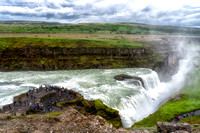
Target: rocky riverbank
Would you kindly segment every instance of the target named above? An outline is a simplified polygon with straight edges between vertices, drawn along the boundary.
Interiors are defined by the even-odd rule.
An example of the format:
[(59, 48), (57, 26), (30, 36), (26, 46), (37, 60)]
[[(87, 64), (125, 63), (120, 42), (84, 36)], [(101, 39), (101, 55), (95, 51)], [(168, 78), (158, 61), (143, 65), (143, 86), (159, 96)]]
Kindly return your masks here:
[(114, 127), (118, 128), (122, 127), (121, 119), (120, 118), (119, 113), (118, 111), (106, 106), (99, 100), (95, 100), (89, 101), (84, 99), (82, 95), (77, 92), (62, 87), (48, 85), (44, 85), (37, 88), (35, 88), (25, 93), (15, 97), (12, 104), (6, 105), (1, 109), (0, 108), (0, 113), (11, 114), (15, 116), (22, 116), (26, 115), (40, 113), (38, 114), (43, 114), (62, 111), (67, 107), (72, 107), (78, 111), (83, 115), (85, 116), (92, 115), (99, 115), (104, 118), (107, 122), (113, 124)]
[[(19, 133), (23, 132), (38, 133), (52, 133), (73, 132), (77, 133), (81, 132), (85, 133), (86, 132), (100, 132), (104, 133), (108, 132), (119, 133), (123, 132), (126, 133), (152, 133), (156, 130), (149, 130), (141, 129), (143, 130), (130, 129), (128, 130), (121, 128), (121, 123), (118, 111), (110, 108), (103, 104), (100, 100), (96, 100), (90, 101), (86, 100), (78, 93), (70, 89), (56, 86), (48, 85), (42, 85), (38, 88), (34, 88), (25, 93), (15, 97), (12, 104), (6, 105), (0, 110), (0, 132), (3, 133), (7, 132), (11, 133), (12, 132)], [(157, 131), (162, 133), (163, 132), (190, 132), (195, 133), (199, 131), (199, 129), (197, 130), (192, 126), (186, 123), (182, 124), (176, 123), (172, 119), (172, 123), (167, 123), (157, 122)], [(180, 114), (179, 118), (183, 117)]]
[(144, 131), (138, 130), (132, 130), (128, 131), (122, 128), (117, 129), (111, 124), (109, 124), (100, 116), (91, 115), (87, 116), (83, 115), (72, 107), (66, 107), (61, 113), (57, 114), (52, 114), (32, 115), (20, 117), (11, 117), (0, 114), (0, 132), (3, 133), (8, 133), (6, 132), (13, 133), (20, 133), (24, 132), (33, 133), (62, 133), (66, 132), (83, 133), (97, 133), (95, 132), (102, 133), (149, 133), (153, 133), (153, 131), (143, 130)]
[(105, 34), (107, 35), (99, 34), (51, 34), (51, 38), (46, 34), (2, 34), (3, 38), (0, 39), (1, 46), (0, 47), (0, 71), (27, 70), (50, 70), (83, 69), (106, 68), (122, 68), (141, 67), (150, 68), (156, 71), (162, 81), (169, 80), (172, 75), (176, 72), (179, 64), (179, 60), (184, 57), (187, 47), (180, 47), (180, 43), (189, 44), (197, 44), (200, 39), (199, 37), (185, 36), (178, 36), (146, 35), (124, 35), (126, 34), (119, 35)]
[[(29, 37), (25, 38), (21, 37), (10, 37), (6, 38), (1, 38), (0, 41), (3, 44), (0, 48), (0, 71), (27, 70), (50, 70), (83, 69), (106, 68), (126, 68), (137, 67), (150, 68), (154, 70), (159, 73), (161, 80), (169, 79), (173, 72), (174, 74), (173, 68), (178, 66), (179, 57), (174, 50), (169, 50), (164, 52), (160, 50), (158, 51), (150, 49), (151, 45), (146, 44), (146, 47), (143, 43), (133, 42), (128, 42), (124, 39), (114, 39), (100, 40), (74, 39), (69, 39), (47, 38), (37, 38)], [(114, 44), (109, 44), (112, 42)], [(159, 47), (163, 47), (158, 45), (157, 45)]]
[(142, 130), (131, 129), (127, 130), (122, 128), (117, 129), (110, 124), (109, 124), (100, 116), (91, 115), (87, 116), (82, 115), (82, 114), (73, 108), (71, 107), (67, 107), (62, 111), (58, 113), (53, 113), (37, 115), (32, 115), (17, 117), (10, 116), (9, 114), (5, 115), (0, 113), (0, 132), (3, 133), (20, 133), (24, 132), (33, 133), (61, 133), (65, 132), (84, 133), (92, 133), (96, 132), (101, 133), (156, 133), (154, 132), (163, 133), (172, 133), (170, 132), (179, 133), (198, 133), (200, 130), (196, 129), (192, 126), (186, 123), (179, 123), (177, 124), (173, 123), (161, 122), (157, 122), (157, 131), (153, 130), (149, 130), (141, 129)]

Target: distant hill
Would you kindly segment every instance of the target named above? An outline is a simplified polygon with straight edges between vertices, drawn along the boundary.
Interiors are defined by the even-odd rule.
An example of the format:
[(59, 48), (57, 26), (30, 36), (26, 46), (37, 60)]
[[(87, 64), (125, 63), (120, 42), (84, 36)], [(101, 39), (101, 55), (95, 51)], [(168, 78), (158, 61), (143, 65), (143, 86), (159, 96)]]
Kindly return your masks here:
[(52, 22), (38, 21), (27, 21), (19, 20), (11, 21), (13, 20), (9, 21), (0, 21), (1, 24), (31, 24), (44, 25), (61, 25), (61, 23), (57, 22)]
[(0, 21), (0, 33), (84, 33), (97, 34), (95, 33), (102, 34), (134, 34), (145, 35), (149, 34), (160, 35), (186, 35), (199, 36), (200, 34), (200, 28), (188, 27), (167, 26), (148, 25), (144, 24), (134, 23), (124, 23), (126, 22), (120, 23), (88, 23), (70, 24), (54, 22), (33, 21)]

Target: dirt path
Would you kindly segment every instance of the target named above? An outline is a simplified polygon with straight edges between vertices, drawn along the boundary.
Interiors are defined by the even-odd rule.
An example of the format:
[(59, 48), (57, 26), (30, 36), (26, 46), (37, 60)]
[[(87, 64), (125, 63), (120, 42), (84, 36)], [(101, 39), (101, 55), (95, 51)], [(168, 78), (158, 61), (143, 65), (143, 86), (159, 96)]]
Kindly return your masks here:
[(189, 117), (200, 115), (200, 110), (196, 110), (196, 111), (189, 112), (184, 114), (178, 115), (178, 118), (175, 118), (171, 120), (171, 122), (176, 123), (181, 120)]

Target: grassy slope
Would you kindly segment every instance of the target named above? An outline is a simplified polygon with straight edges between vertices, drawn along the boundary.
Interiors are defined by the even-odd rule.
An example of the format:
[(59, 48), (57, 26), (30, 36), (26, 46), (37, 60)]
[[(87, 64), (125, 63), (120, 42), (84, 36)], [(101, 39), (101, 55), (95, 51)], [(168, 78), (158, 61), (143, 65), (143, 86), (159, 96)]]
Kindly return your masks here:
[(58, 47), (75, 48), (79, 47), (90, 48), (100, 47), (107, 48), (136, 48), (145, 47), (140, 43), (134, 42), (130, 42), (126, 40), (122, 39), (82, 39), (64, 38), (66, 39), (58, 38), (50, 38), (24, 37), (0, 37), (0, 49), (5, 50), (3, 49), (10, 48), (19, 48), (29, 45), (37, 47), (42, 47), (46, 46), (51, 47)]
[(200, 35), (200, 29), (196, 28), (173, 27), (169, 26), (154, 26), (138, 24), (130, 24), (126, 23), (122, 24), (123, 23), (115, 24), (99, 24), (94, 23), (90, 24), (81, 24), (61, 25), (52, 25), (32, 24), (0, 24), (0, 33), (99, 33), (106, 34), (104, 33), (121, 34), (172, 34), (191, 35)]
[[(197, 67), (191, 72), (188, 78), (188, 81), (186, 85), (180, 92), (182, 95), (183, 93), (183, 97), (179, 100), (174, 101), (172, 100), (166, 103), (162, 106), (154, 113), (152, 114), (148, 117), (139, 122), (135, 123), (132, 127), (150, 127), (155, 126), (157, 121), (167, 122), (174, 118), (175, 114), (182, 114), (188, 112), (189, 112), (200, 109), (200, 77), (200, 67)], [(184, 118), (181, 122), (185, 121), (191, 123), (189, 124), (193, 124), (195, 123), (194, 121), (198, 122), (199, 120), (199, 116), (191, 118), (189, 118), (185, 120)], [(192, 122), (191, 120), (192, 118)]]
[(184, 119), (179, 121), (179, 123), (187, 122), (188, 123), (196, 125), (194, 124), (200, 124), (200, 115), (196, 115), (198, 116), (195, 116), (187, 118)]

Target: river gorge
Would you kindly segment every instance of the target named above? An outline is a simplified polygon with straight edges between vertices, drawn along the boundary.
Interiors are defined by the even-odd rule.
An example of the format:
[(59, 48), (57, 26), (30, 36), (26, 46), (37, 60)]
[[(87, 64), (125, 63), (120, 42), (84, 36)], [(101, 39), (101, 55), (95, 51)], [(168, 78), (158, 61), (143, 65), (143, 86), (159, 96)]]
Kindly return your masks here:
[[(178, 43), (181, 41), (177, 41), (173, 47), (168, 51), (163, 52), (160, 47), (156, 54), (160, 55), (162, 59), (157, 59), (156, 55), (151, 51), (144, 49), (111, 49), (109, 50), (101, 48), (96, 50), (88, 49), (76, 50), (80, 53), (74, 53), (73, 50), (56, 48), (58, 52), (52, 52), (48, 47), (44, 48), (42, 54), (38, 54), (40, 50), (36, 48), (26, 47), (17, 50), (13, 49), (1, 52), (1, 70), (3, 70), (0, 74), (0, 107), (7, 104), (12, 103), (13, 97), (22, 93), (26, 92), (34, 87), (38, 87), (42, 84), (48, 84), (70, 88), (82, 94), (84, 98), (90, 100), (95, 99), (99, 99), (103, 101), (103, 103), (110, 107), (119, 111), (123, 127), (131, 127), (136, 122), (141, 120), (154, 112), (173, 94), (180, 90), (183, 86), (187, 74), (192, 68), (194, 63), (193, 60), (194, 52), (191, 57), (191, 51), (185, 48), (186, 44)], [(81, 70), (59, 70), (47, 71), (50, 69), (59, 69), (59, 63), (55, 64), (53, 63), (48, 65), (49, 58), (55, 59), (61, 55), (70, 58), (73, 56), (81, 55), (100, 56), (104, 55), (109, 58), (113, 58), (113, 52), (114, 54), (115, 62), (121, 61), (125, 58), (124, 62), (128, 62), (130, 68), (106, 69), (108, 67), (109, 61), (103, 65), (98, 63), (95, 67), (104, 69), (94, 69), (94, 66), (89, 69)], [(133, 79), (125, 79), (120, 81), (115, 79), (114, 76), (125, 74), (127, 75), (141, 78), (143, 80)], [(22, 64), (14, 65), (19, 61), (14, 58), (10, 59), (13, 55), (17, 55), (20, 61), (26, 62), (25, 64), (21, 65)], [(37, 71), (31, 71), (35, 61), (39, 65), (35, 65)], [(159, 77), (162, 78), (167, 77), (169, 79), (160, 81)], [(11, 60), (15, 64), (13, 65), (7, 66)], [(68, 60), (62, 59), (61, 66)], [(77, 66), (73, 67), (73, 64), (71, 69), (76, 69)], [(37, 56), (43, 56), (42, 60)], [(140, 60), (148, 60), (141, 63)], [(66, 66), (70, 65), (69, 60)], [(20, 54), (20, 50), (25, 51)], [(145, 58), (153, 57), (149, 60)], [(7, 68), (8, 72), (3, 72)], [(176, 48), (176, 50), (172, 50), (175, 46)], [(46, 71), (39, 71), (42, 69)], [(71, 51), (74, 54), (70, 54)], [(84, 62), (87, 62), (87, 58)], [(134, 65), (135, 62), (138, 65)], [(42, 55), (46, 55), (46, 57)], [(20, 71), (25, 70), (27, 71)]]
[[(99, 69), (77, 70), (71, 70), (49, 71), (28, 71), (20, 72), (22, 71), (8, 72), (0, 72), (1, 75), (0, 80), (0, 106), (7, 104), (12, 102), (13, 97), (29, 90), (34, 87), (38, 87), (42, 84), (49, 84), (66, 87), (74, 90), (82, 94), (84, 98), (89, 100), (98, 99), (102, 100), (106, 105), (119, 111), (124, 128), (125, 127), (130, 127), (133, 123), (138, 121), (142, 119), (155, 111), (160, 105), (167, 98), (174, 93), (181, 89), (185, 76), (187, 72), (188, 64), (188, 60), (183, 60), (182, 59), (178, 74), (173, 76), (173, 80), (165, 83), (160, 81), (156, 72), (146, 68), (135, 68), (113, 69)], [(144, 88), (142, 85), (141, 81), (132, 79), (126, 79), (122, 81), (115, 80), (114, 76), (121, 74), (128, 74), (126, 75), (141, 77), (144, 83)], [(137, 81), (139, 83), (134, 85), (133, 81)], [(174, 87), (175, 84), (179, 86), (180, 87)]]

